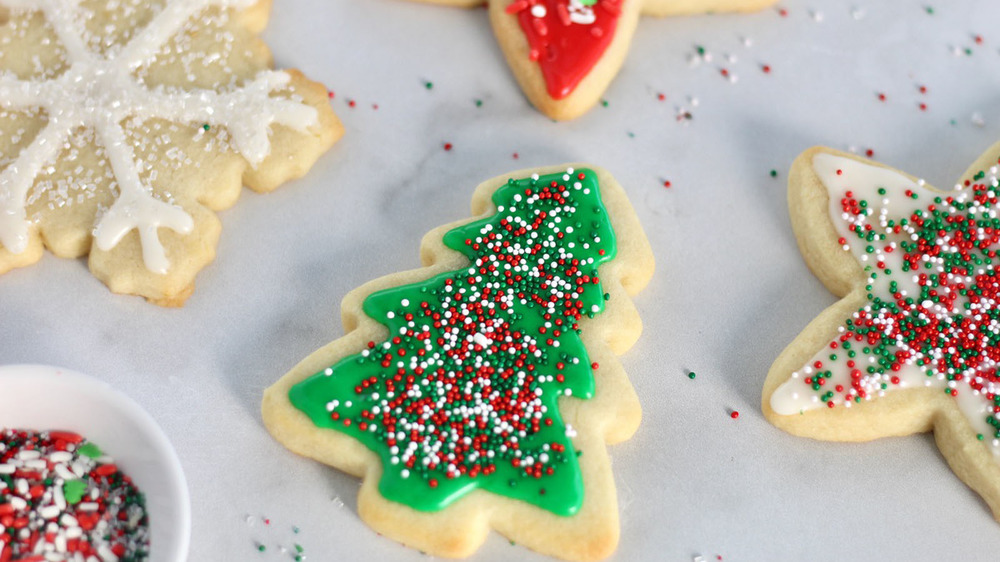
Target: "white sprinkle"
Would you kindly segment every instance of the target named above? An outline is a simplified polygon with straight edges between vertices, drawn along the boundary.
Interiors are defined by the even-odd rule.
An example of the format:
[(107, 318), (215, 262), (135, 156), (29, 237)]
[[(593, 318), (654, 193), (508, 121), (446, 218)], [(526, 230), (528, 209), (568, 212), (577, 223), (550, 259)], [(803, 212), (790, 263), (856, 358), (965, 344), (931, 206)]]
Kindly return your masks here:
[(24, 461), (39, 459), (41, 455), (40, 451), (34, 450), (21, 450), (17, 455), (17, 459)]

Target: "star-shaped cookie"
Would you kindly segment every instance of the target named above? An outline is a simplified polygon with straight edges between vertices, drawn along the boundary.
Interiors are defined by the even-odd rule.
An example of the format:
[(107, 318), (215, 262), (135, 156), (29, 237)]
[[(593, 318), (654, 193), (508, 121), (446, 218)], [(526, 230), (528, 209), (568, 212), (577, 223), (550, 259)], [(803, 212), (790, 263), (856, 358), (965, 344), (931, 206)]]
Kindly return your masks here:
[(810, 268), (840, 300), (815, 318), (775, 361), (764, 384), (762, 409), (769, 422), (791, 433), (823, 440), (861, 441), (933, 430), (938, 446), (956, 474), (983, 497), (1000, 520), (1000, 378), (997, 373), (1000, 350), (1000, 222), (998, 215), (1000, 143), (978, 158), (951, 192), (937, 190), (910, 176), (832, 149), (814, 148), (802, 154), (792, 166), (789, 183), (789, 207), (799, 247)]
[(664, 16), (735, 11), (754, 11), (772, 4), (777, 0), (484, 0), (417, 0), (463, 7), (473, 7), (487, 4), (495, 35), (516, 78), (529, 100), (543, 113), (555, 120), (574, 119), (589, 110), (601, 97), (623, 64), (640, 15)]
[(212, 260), (221, 227), (213, 212), (235, 204), (244, 183), (258, 191), (270, 191), (286, 180), (302, 175), (343, 132), (329, 105), (325, 88), (295, 71), (272, 71), (269, 50), (256, 36), (266, 22), (270, 0), (187, 0), (102, 2), (85, 0), (0, 0), (0, 220), (0, 273), (38, 261), (45, 246), (61, 257), (89, 256), (90, 270), (114, 291), (141, 295), (161, 305), (181, 305), (192, 291), (195, 274)]

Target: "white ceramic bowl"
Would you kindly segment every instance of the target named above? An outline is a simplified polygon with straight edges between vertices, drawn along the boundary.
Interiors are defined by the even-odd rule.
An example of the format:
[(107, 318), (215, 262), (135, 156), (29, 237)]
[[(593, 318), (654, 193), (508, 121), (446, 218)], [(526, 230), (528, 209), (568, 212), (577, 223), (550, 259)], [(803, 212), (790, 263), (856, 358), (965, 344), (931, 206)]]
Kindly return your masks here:
[(150, 528), (150, 562), (183, 562), (187, 556), (191, 529), (190, 498), (180, 463), (170, 443), (155, 422), (137, 403), (100, 380), (70, 370), (38, 365), (0, 366), (0, 427), (39, 430), (66, 430), (78, 433), (101, 447), (134, 482), (145, 496)]

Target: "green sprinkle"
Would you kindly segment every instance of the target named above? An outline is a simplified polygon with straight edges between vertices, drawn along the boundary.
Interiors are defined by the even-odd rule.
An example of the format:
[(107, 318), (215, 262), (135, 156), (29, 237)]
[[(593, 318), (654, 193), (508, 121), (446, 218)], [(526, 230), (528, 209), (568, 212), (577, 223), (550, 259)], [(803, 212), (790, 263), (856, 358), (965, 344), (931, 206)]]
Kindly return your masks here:
[(294, 547), (296, 551), (296, 552), (301, 553), (304, 551), (303, 547), (299, 544), (295, 544)]
[(602, 99), (601, 102), (602, 106), (604, 107), (608, 107), (609, 103), (606, 99)]
[(926, 13), (929, 15), (933, 15), (934, 13), (934, 8), (930, 6), (926, 6), (925, 9)]
[(210, 125), (206, 123), (202, 125), (203, 130), (206, 131), (206, 132), (210, 130)]
[(92, 459), (96, 459), (104, 455), (103, 451), (96, 445), (90, 442), (86, 442), (78, 448), (78, 454), (88, 457)]
[(476, 99), (474, 102), (477, 108), (480, 107), (482, 107), (483, 103), (484, 102), (480, 99)]
[(692, 371), (688, 373), (688, 378), (694, 380), (696, 377), (696, 373)]
[(63, 485), (63, 494), (66, 500), (69, 504), (74, 505), (80, 502), (86, 490), (87, 485), (86, 482), (80, 479), (66, 481)]
[(429, 90), (433, 89), (434, 85), (433, 82), (429, 81), (425, 81), (424, 85), (427, 90)]
[(776, 169), (772, 169), (769, 173), (771, 178), (777, 178), (778, 176), (778, 172)]
[(257, 550), (260, 552), (262, 552), (266, 551), (266, 546), (263, 544), (258, 544), (257, 546)]

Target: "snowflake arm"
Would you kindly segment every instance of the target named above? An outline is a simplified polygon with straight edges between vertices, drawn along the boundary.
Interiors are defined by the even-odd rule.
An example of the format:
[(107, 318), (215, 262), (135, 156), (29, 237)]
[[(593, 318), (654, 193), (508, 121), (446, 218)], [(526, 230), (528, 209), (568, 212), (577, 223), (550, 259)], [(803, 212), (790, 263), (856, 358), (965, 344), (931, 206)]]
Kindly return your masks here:
[(95, 57), (83, 40), (84, 32), (82, 19), (74, 17), (79, 6), (81, 0), (70, 0), (62, 2), (55, 0), (41, 0), (34, 2), (6, 2), (10, 6), (25, 9), (33, 9), (42, 11), (58, 37), (65, 50), (67, 59), (70, 63)]
[(149, 270), (162, 274), (166, 273), (169, 267), (164, 248), (158, 237), (157, 230), (161, 225), (183, 234), (189, 233), (194, 227), (192, 218), (180, 208), (153, 198), (152, 190), (142, 184), (135, 162), (134, 153), (120, 125), (116, 121), (97, 123), (96, 128), (105, 148), (113, 171), (118, 181), (120, 194), (113, 205), (97, 224), (94, 235), (99, 248), (106, 251), (112, 249), (131, 229), (137, 229), (142, 246), (144, 263)]
[(257, 0), (182, 0), (167, 4), (157, 16), (153, 24), (147, 26), (125, 46), (117, 59), (133, 70), (154, 58), (156, 54), (191, 18), (209, 7), (215, 6), (223, 8), (245, 9), (255, 4)]
[(16, 160), (0, 172), (0, 186), (5, 186), (5, 190), (0, 190), (0, 243), (12, 253), (22, 253), (28, 246), (28, 226), (24, 201), (37, 176), (46, 165), (58, 156), (72, 130), (72, 123), (51, 119), (47, 125), (40, 131), (30, 145), (20, 152)]
[(0, 71), (0, 108), (8, 110), (15, 110), (38, 106), (38, 100), (45, 96), (46, 84), (17, 79), (12, 73)]
[[(296, 101), (270, 97), (270, 93), (287, 85), (291, 75), (281, 71), (262, 71), (254, 79), (235, 91), (220, 93), (209, 90), (185, 91), (169, 91), (162, 87), (148, 92), (136, 86), (136, 90), (144, 96), (152, 115), (172, 121), (226, 127), (232, 136), (234, 144), (240, 154), (255, 168), (270, 154), (270, 124), (277, 123), (288, 126), (303, 133), (318, 123), (318, 113), (315, 108)], [(254, 120), (245, 119), (247, 113), (257, 116)]]

